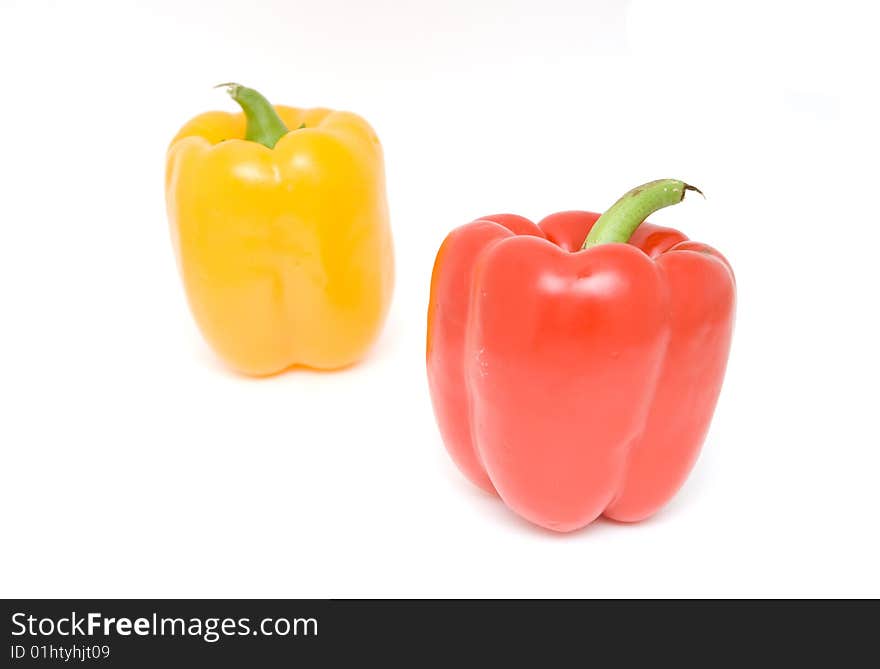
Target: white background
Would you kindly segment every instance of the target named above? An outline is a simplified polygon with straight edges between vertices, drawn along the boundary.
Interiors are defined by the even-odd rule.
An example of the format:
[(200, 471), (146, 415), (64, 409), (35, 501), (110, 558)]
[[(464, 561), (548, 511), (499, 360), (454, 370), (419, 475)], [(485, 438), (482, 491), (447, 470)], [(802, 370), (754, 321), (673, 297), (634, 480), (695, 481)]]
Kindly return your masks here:
[[(2, 141), (0, 145), (2, 328), (0, 332), (0, 594), (8, 596), (677, 596), (880, 595), (878, 387), (878, 148), (875, 37), (869, 3), (614, 1), (297, 2), (57, 2), (1, 0), (0, 35)], [(561, 208), (603, 209), (637, 183), (668, 176), (686, 179), (707, 193), (653, 217), (725, 252), (738, 273), (738, 319), (728, 376), (702, 457), (685, 488), (660, 515), (637, 526), (600, 521), (573, 535), (555, 535), (527, 525), (460, 477), (442, 447), (431, 411), (424, 372), (425, 311), (433, 256), (447, 231), (482, 214), (511, 211), (537, 219)], [(351, 109), (372, 122), (384, 144), (399, 277), (389, 322), (369, 360), (345, 373), (295, 372), (256, 382), (227, 373), (204, 345), (188, 313), (172, 253), (163, 202), (164, 149), (180, 124), (205, 109), (234, 107), (212, 84), (231, 80), (252, 85), (278, 103)]]

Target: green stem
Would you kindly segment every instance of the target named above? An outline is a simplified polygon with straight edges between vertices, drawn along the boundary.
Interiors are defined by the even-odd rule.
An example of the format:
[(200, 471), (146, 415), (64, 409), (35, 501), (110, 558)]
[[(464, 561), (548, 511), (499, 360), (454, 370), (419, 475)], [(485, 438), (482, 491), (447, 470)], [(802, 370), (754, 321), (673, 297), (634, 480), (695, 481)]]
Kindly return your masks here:
[(582, 249), (605, 243), (626, 243), (641, 223), (649, 216), (658, 210), (682, 202), (687, 191), (694, 191), (702, 195), (701, 191), (695, 187), (678, 180), (668, 179), (661, 179), (644, 184), (633, 189), (623, 196), (596, 221), (583, 244)]
[(223, 83), (214, 88), (225, 88), (229, 94), (241, 107), (244, 112), (247, 122), (245, 139), (263, 144), (269, 148), (273, 148), (279, 139), (288, 133), (288, 129), (275, 110), (266, 98), (254, 89), (248, 88), (236, 83)]

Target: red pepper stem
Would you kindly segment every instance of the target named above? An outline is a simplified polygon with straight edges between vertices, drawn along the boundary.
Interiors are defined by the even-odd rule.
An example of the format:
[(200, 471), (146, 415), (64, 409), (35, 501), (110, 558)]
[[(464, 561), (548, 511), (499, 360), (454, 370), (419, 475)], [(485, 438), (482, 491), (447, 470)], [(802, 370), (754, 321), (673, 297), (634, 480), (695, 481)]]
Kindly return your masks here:
[(605, 243), (626, 243), (641, 223), (649, 216), (658, 210), (682, 202), (687, 191), (694, 191), (703, 195), (699, 189), (682, 181), (671, 179), (663, 179), (646, 183), (631, 190), (623, 196), (596, 221), (582, 245), (582, 249)]
[(256, 90), (248, 88), (236, 83), (223, 83), (214, 88), (225, 88), (229, 94), (241, 107), (244, 112), (247, 123), (245, 139), (257, 142), (272, 149), (279, 139), (288, 133), (288, 129), (268, 100)]

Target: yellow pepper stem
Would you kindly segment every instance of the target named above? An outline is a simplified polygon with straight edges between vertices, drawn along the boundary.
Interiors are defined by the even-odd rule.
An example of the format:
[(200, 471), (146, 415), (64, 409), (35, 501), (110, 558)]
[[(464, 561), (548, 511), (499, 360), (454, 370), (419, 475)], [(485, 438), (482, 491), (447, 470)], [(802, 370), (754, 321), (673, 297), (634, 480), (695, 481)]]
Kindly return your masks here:
[(256, 90), (245, 87), (239, 84), (230, 82), (217, 85), (215, 88), (225, 88), (229, 94), (241, 107), (244, 112), (247, 122), (245, 140), (257, 142), (272, 149), (279, 139), (288, 133), (288, 129), (268, 100)]

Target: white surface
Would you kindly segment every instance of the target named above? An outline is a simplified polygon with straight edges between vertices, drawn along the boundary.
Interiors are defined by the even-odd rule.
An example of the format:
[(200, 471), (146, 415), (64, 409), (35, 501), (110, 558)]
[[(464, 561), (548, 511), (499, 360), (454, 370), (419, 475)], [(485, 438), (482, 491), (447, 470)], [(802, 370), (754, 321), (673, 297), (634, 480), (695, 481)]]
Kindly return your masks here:
[[(0, 12), (0, 60), (3, 64), (0, 281), (2, 286), (0, 464), (0, 594), (22, 596), (301, 596), (880, 595), (877, 271), (878, 242), (876, 54), (869, 3), (536, 2), (217, 2), (48, 2), (4, 0)], [(566, 208), (602, 209), (637, 183), (667, 175), (685, 178), (708, 193), (653, 217), (723, 251), (738, 271), (738, 319), (728, 377), (703, 455), (685, 488), (660, 516), (637, 526), (598, 522), (580, 533), (559, 537), (530, 527), (462, 479), (443, 450), (431, 411), (423, 366), (425, 315), (433, 255), (448, 230), (481, 214), (510, 211), (536, 218)], [(162, 190), (165, 145), (184, 120), (206, 109), (233, 107), (212, 85), (229, 79), (251, 84), (279, 103), (353, 109), (368, 118), (384, 141), (399, 279), (388, 327), (369, 361), (341, 374), (292, 373), (263, 382), (237, 378), (219, 366), (199, 337), (185, 303), (169, 242)]]

